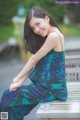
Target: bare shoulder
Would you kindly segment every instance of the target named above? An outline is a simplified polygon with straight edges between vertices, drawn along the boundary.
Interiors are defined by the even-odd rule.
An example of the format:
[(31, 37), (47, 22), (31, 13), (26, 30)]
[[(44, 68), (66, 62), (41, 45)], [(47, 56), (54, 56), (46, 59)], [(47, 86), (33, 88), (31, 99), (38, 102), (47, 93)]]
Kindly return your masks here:
[(61, 43), (63, 47), (64, 50), (64, 35), (62, 33), (58, 32), (53, 32), (49, 34), (47, 38), (49, 38), (46, 40), (50, 42), (50, 44), (54, 44), (55, 46), (55, 48), (52, 48), (58, 51), (62, 50), (61, 49)]
[(46, 55), (53, 49), (59, 50), (60, 52), (61, 48), (58, 46), (60, 46), (60, 42), (59, 37), (56, 33), (57, 32), (53, 32), (49, 34), (46, 39), (44, 43), (40, 49), (35, 53), (34, 57), (37, 62), (40, 60)]
[(51, 44), (53, 43), (53, 45), (54, 43), (56, 47), (59, 37), (56, 33), (57, 32), (53, 32), (49, 34), (46, 40), (46, 42), (47, 42)]
[(57, 45), (55, 49), (57, 51), (61, 51), (63, 47), (63, 51), (65, 49), (64, 46), (64, 35), (60, 32), (55, 32), (56, 39), (56, 43)]
[(64, 38), (63, 34), (55, 32), (53, 32), (49, 34), (46, 40), (46, 42), (49, 42), (50, 44), (54, 43), (55, 45), (56, 47), (60, 41), (60, 38), (62, 42), (64, 42)]
[(64, 39), (64, 35), (61, 33), (55, 32), (53, 32), (49, 34), (47, 38), (49, 41), (49, 39), (58, 40), (61, 38), (62, 39)]
[(58, 39), (58, 36), (56, 32), (53, 32), (49, 34), (47, 38), (50, 39), (55, 39), (53, 40)]

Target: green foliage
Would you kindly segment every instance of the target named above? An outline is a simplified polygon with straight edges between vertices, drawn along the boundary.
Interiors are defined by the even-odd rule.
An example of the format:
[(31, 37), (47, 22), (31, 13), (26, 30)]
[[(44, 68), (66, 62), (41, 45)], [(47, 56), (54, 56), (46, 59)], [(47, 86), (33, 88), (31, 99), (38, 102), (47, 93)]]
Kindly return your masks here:
[[(80, 36), (80, 27), (79, 26), (67, 25), (59, 24), (59, 27), (64, 35), (65, 36), (69, 36), (67, 37), (72, 36)], [(14, 34), (14, 30), (13, 26), (1, 26), (0, 29), (0, 43), (2, 41), (6, 41), (11, 37), (16, 37)]]
[(76, 4), (72, 5), (66, 5), (65, 9), (65, 13), (66, 13), (68, 17), (70, 22), (72, 23), (70, 24), (74, 24), (79, 23), (80, 25), (80, 14), (78, 13), (80, 10), (80, 4)]
[(11, 23), (11, 18), (16, 15), (17, 15), (17, 11), (19, 7), (23, 7), (27, 10), (26, 15), (27, 13), (31, 8), (31, 7), (36, 6), (38, 6), (43, 8), (47, 10), (55, 19), (56, 20), (59, 22), (61, 22), (63, 18), (64, 14), (64, 6), (62, 5), (55, 4), (55, 1), (54, 3), (55, 0), (0, 0), (0, 25), (12, 24)]
[(41, 7), (48, 11), (50, 15), (51, 14), (52, 15), (54, 19), (58, 22), (62, 22), (64, 15), (64, 5), (56, 4), (55, 5), (55, 0), (29, 0), (31, 1), (25, 0), (26, 5), (25, 3), (24, 7), (25, 5), (25, 9), (26, 7), (28, 12), (32, 7), (37, 6)]
[(18, 7), (22, 5), (22, 0), (0, 0), (0, 25), (4, 25), (12, 23), (11, 22), (11, 18), (18, 13), (17, 12)]
[(6, 26), (1, 26), (0, 29), (0, 43), (2, 41), (6, 41), (11, 37), (15, 37), (14, 34), (14, 30), (13, 26), (8, 26), (10, 25)]
[[(63, 18), (65, 13), (66, 13), (71, 21), (71, 22), (80, 23), (80, 14), (76, 14), (78, 13), (79, 10), (80, 12), (80, 6), (78, 5), (74, 5), (60, 4), (56, 4), (56, 0), (4, 0), (0, 0), (0, 25), (1, 25), (11, 24), (12, 21), (11, 20), (12, 17), (17, 15), (17, 11), (19, 7), (24, 7), (26, 10), (25, 17), (27, 13), (32, 7), (37, 6), (41, 7), (47, 10), (53, 17), (56, 21), (56, 22), (60, 23), (63, 22)], [(65, 0), (61, 0), (63, 1)], [(57, 0), (58, 1), (60, 0)]]
[[(51, 1), (47, 0), (46, 1), (45, 3), (44, 1), (44, 5), (45, 5), (44, 7), (53, 17), (57, 22), (62, 22), (63, 21), (64, 13), (64, 5), (56, 4), (55, 5), (55, 0), (49, 0)], [(45, 4), (46, 3), (46, 5)]]
[(59, 24), (59, 27), (64, 35), (65, 36), (69, 36), (67, 37), (74, 36), (80, 36), (80, 26), (76, 25), (69, 25)]

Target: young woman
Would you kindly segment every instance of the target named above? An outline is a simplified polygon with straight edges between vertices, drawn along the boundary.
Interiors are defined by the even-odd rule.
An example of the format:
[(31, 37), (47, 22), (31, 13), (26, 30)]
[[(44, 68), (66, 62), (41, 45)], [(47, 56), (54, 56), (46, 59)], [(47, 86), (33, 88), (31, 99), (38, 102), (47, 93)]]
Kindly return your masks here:
[[(10, 89), (4, 91), (1, 102), (1, 107), (0, 105), (1, 111), (7, 111), (9, 116), (9, 119), (12, 120), (22, 120), (25, 115), (26, 115), (39, 103), (47, 102), (56, 100), (60, 100), (65, 101), (67, 98), (66, 76), (65, 71), (65, 63), (64, 44), (64, 37), (53, 19), (46, 11), (41, 8), (37, 7), (33, 7), (28, 14), (24, 25), (24, 35), (26, 42), (26, 46), (29, 48), (27, 49), (33, 53), (33, 54), (31, 58), (28, 61), (20, 73), (13, 79), (13, 83), (10, 85)], [(29, 78), (32, 82), (30, 85), (26, 86), (27, 85), (22, 85), (23, 81), (27, 78)], [(31, 69), (33, 71), (30, 73)]]

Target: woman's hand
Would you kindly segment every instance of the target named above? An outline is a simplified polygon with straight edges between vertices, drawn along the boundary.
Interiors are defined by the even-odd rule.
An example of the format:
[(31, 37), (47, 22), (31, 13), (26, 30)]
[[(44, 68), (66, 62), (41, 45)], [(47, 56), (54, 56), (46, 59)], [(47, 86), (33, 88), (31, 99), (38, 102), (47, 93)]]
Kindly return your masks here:
[(13, 79), (13, 83), (15, 83), (19, 82), (19, 78), (18, 80), (16, 77)]
[(18, 88), (21, 87), (22, 84), (19, 82), (15, 83), (12, 83), (10, 86), (10, 91), (14, 91)]

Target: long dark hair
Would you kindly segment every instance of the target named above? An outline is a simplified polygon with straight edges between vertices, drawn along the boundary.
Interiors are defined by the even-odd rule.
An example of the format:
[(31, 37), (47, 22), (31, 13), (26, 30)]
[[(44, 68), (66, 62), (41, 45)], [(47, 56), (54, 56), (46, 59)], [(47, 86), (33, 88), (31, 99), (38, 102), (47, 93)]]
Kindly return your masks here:
[(24, 32), (25, 46), (30, 52), (34, 54), (35, 53), (38, 51), (45, 41), (47, 36), (45, 37), (43, 37), (34, 33), (32, 29), (31, 29), (29, 25), (29, 21), (30, 21), (32, 17), (41, 18), (45, 18), (46, 14), (50, 19), (50, 23), (49, 21), (50, 25), (51, 25), (58, 28), (57, 24), (56, 23), (51, 16), (52, 15), (50, 15), (43, 9), (39, 7), (34, 7), (29, 11), (31, 12), (28, 12), (25, 22), (24, 27)]

